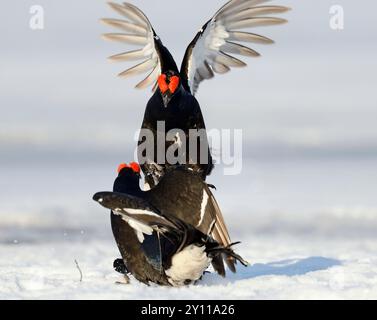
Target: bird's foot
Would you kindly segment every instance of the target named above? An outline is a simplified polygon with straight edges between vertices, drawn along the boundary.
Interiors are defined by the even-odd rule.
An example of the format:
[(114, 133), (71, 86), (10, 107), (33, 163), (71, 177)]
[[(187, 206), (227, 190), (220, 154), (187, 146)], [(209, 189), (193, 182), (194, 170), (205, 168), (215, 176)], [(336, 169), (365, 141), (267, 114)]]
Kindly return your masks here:
[(126, 285), (130, 283), (130, 279), (125, 273), (122, 278), (123, 279), (119, 279), (121, 280), (115, 282), (115, 284), (120, 285)]
[(211, 274), (211, 272), (209, 271), (204, 271), (202, 275), (199, 279), (194, 282), (195, 285), (199, 283), (199, 282), (203, 280), (203, 277), (207, 274)]

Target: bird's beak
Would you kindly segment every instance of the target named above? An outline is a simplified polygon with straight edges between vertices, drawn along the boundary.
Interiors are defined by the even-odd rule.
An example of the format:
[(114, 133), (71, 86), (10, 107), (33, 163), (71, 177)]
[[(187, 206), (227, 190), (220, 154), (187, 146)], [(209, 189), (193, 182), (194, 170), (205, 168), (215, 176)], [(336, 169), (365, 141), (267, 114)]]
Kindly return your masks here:
[(169, 103), (170, 102), (172, 97), (171, 96), (169, 93), (165, 93), (167, 94), (163, 94), (162, 97), (165, 108), (167, 108)]

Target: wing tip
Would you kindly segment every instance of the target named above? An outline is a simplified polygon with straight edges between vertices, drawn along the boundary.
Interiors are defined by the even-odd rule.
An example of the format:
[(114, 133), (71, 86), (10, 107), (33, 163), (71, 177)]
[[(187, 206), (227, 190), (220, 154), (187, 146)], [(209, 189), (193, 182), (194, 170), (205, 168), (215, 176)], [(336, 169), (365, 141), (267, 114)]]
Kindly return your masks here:
[(260, 53), (256, 51), (251, 49), (251, 51), (248, 51), (246, 56), (249, 57), (257, 58), (261, 57), (261, 54)]
[(96, 193), (92, 196), (92, 200), (96, 201), (94, 202), (99, 202), (99, 201), (101, 198), (101, 194), (102, 193), (98, 192)]
[(101, 35), (101, 39), (105, 41), (114, 41), (113, 36), (111, 35), (114, 35), (110, 33), (106, 33)]
[(120, 7), (124, 7), (121, 4), (110, 1), (107, 1), (106, 4), (112, 9), (116, 11), (118, 11)]
[(149, 86), (150, 85), (144, 85), (142, 82), (137, 84), (134, 86), (134, 89), (139, 90), (143, 90)]
[(285, 5), (283, 6), (277, 5), (279, 6), (272, 6), (272, 7), (277, 9), (279, 11), (274, 13), (275, 14), (282, 14), (288, 12), (292, 10), (292, 7), (286, 6)]
[(111, 7), (115, 6), (116, 7), (122, 6), (123, 5), (116, 2), (110, 1), (106, 1), (107, 5), (109, 5)]
[(110, 56), (106, 58), (107, 61), (111, 63), (118, 62), (119, 62), (119, 58), (118, 61), (115, 57), (117, 56), (115, 55), (111, 56)]
[(111, 192), (97, 192), (92, 196), (92, 200), (93, 200), (102, 206), (106, 208), (106, 203), (108, 200), (110, 193)]
[(124, 71), (123, 71), (118, 74), (117, 77), (124, 79), (128, 78), (128, 76), (129, 76), (127, 72), (128, 70)]
[[(266, 17), (259, 17), (259, 19), (271, 19), (269, 23), (267, 23), (264, 25), (260, 25), (261, 27), (268, 26), (279, 25), (288, 23), (288, 20), (284, 18), (278, 17), (273, 17), (270, 16)], [(255, 19), (257, 19), (256, 17)], [(257, 27), (259, 27), (258, 25)]]

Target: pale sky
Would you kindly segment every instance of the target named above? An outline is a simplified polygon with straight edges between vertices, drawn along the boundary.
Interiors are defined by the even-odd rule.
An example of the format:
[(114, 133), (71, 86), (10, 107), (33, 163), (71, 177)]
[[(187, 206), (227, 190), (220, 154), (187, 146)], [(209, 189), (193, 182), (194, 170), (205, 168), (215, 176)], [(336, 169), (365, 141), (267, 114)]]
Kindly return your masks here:
[[(375, 93), (377, 68), (377, 23), (375, 19), (376, 1), (330, 0), (307, 1), (297, 0), (281, 0), (270, 3), (290, 6), (293, 10), (284, 16), (291, 21), (287, 25), (264, 28), (255, 31), (275, 39), (276, 45), (252, 47), (263, 55), (258, 59), (245, 58), (249, 66), (202, 84), (197, 97), (202, 107), (208, 128), (243, 128), (247, 152), (267, 154), (294, 150), (304, 153), (332, 154), (336, 153), (354, 155), (377, 153), (377, 98)], [(101, 41), (100, 34), (111, 30), (97, 22), (101, 17), (117, 17), (102, 0), (69, 0), (61, 1), (39, 0), (3, 0), (0, 16), (0, 104), (1, 108), (0, 127), (0, 146), (11, 160), (12, 155), (34, 157), (36, 149), (41, 154), (83, 152), (96, 154), (116, 148), (121, 152), (133, 150), (132, 138), (135, 131), (140, 126), (145, 106), (151, 94), (149, 90), (139, 91), (132, 89), (139, 79), (123, 80), (115, 76), (130, 65), (111, 64), (105, 60), (107, 56), (128, 50), (121, 45)], [(157, 1), (135, 0), (131, 1), (146, 13), (165, 44), (172, 52), (179, 65), (186, 47), (200, 27), (224, 2), (220, 0), (205, 1), (199, 0), (182, 1), (170, 0)], [(336, 4), (342, 5), (345, 13), (345, 30), (335, 31), (329, 27), (329, 7)], [(45, 30), (33, 31), (29, 29), (30, 7), (35, 4), (42, 5), (45, 11)]]

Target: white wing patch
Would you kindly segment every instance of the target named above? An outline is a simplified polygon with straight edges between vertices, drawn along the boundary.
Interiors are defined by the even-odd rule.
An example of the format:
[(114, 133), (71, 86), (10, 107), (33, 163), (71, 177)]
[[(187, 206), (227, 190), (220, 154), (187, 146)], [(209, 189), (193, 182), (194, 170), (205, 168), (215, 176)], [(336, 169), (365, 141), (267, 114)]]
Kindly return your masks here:
[(138, 209), (124, 208), (123, 210), (132, 215), (146, 215), (153, 216), (161, 218), (161, 216), (153, 212), (148, 210)]
[(121, 33), (108, 33), (103, 35), (103, 39), (120, 42), (127, 44), (143, 46), (137, 50), (134, 50), (114, 55), (108, 58), (111, 61), (116, 62), (135, 61), (140, 60), (140, 63), (120, 73), (119, 77), (127, 78), (136, 75), (147, 73), (146, 78), (137, 84), (136, 88), (142, 89), (156, 83), (158, 77), (161, 73), (161, 63), (155, 45), (155, 38), (153, 29), (148, 19), (142, 11), (133, 5), (128, 3), (118, 4), (109, 2), (110, 7), (129, 20), (113, 19), (101, 19), (101, 23), (119, 29)]
[(131, 219), (129, 219), (128, 222), (129, 225), (134, 229), (138, 239), (140, 243), (143, 243), (144, 239), (144, 234), (151, 235), (152, 235), (153, 231), (154, 230), (150, 227), (135, 220)]
[(210, 233), (213, 229), (215, 222), (216, 224), (216, 219), (214, 219), (211, 223), (208, 229), (206, 234), (210, 234)]
[(205, 189), (204, 188), (203, 193), (201, 207), (201, 214), (199, 224), (198, 222), (197, 226), (198, 228), (201, 224), (204, 218), (205, 213), (207, 204), (208, 202), (209, 197)]
[[(144, 234), (148, 235), (152, 235), (153, 231), (153, 228), (131, 216), (122, 213), (120, 208), (117, 208), (113, 211), (115, 215), (119, 215), (122, 219), (123, 220), (128, 223), (130, 227), (134, 229), (135, 232), (140, 243), (143, 243), (144, 239)], [(123, 210), (130, 214), (139, 215), (141, 214), (146, 215), (156, 216), (161, 217), (156, 214), (150, 211), (145, 210), (133, 209), (124, 208)]]

